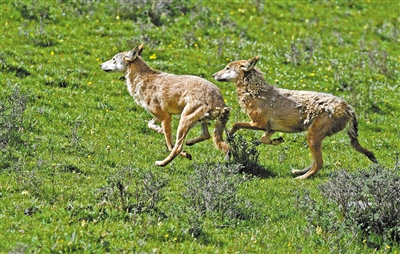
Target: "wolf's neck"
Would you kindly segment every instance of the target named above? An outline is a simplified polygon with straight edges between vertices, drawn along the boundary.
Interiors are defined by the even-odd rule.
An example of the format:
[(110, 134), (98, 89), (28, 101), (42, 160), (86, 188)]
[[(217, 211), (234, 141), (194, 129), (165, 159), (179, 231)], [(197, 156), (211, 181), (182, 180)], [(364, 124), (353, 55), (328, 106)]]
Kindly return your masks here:
[(252, 70), (248, 72), (247, 72), (241, 77), (237, 80), (236, 85), (236, 89), (237, 95), (241, 100), (245, 100), (245, 98), (249, 99), (250, 98), (255, 98), (263, 93), (264, 94), (273, 89), (273, 87), (267, 84), (267, 83), (261, 72), (255, 69)]
[(139, 75), (149, 75), (157, 73), (158, 72), (152, 69), (139, 57), (138, 56), (135, 60), (128, 65), (126, 74), (128, 79), (128, 77), (135, 77)]
[(138, 88), (142, 87), (142, 88), (146, 86), (148, 81), (152, 80), (152, 79), (154, 75), (159, 73), (161, 73), (152, 69), (139, 57), (134, 60), (134, 61), (130, 63), (127, 67), (126, 76), (125, 74), (127, 88), (130, 94), (135, 98), (136, 93)]
[(125, 77), (127, 81), (131, 86), (135, 86), (139, 83), (143, 82), (147, 79), (152, 75), (158, 74), (159, 72), (154, 70), (147, 65), (140, 57), (137, 57), (136, 59), (127, 66), (127, 69)]

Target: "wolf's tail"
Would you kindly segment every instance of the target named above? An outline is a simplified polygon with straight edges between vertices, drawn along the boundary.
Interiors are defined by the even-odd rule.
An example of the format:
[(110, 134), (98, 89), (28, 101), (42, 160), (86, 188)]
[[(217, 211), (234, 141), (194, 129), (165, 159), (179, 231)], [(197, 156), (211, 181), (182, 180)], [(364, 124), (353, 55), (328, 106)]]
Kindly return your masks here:
[(370, 151), (366, 149), (361, 146), (358, 140), (358, 121), (353, 109), (352, 108), (348, 111), (350, 115), (350, 122), (349, 127), (347, 133), (349, 137), (351, 142), (351, 146), (357, 151), (364, 154), (366, 156), (374, 163), (378, 163), (378, 162), (374, 154)]
[(221, 113), (217, 120), (216, 119), (215, 128), (213, 134), (213, 140), (216, 147), (227, 155), (229, 150), (229, 145), (225, 142), (223, 140), (223, 135), (225, 128), (227, 122), (229, 118), (231, 108), (227, 107), (224, 107), (221, 111)]

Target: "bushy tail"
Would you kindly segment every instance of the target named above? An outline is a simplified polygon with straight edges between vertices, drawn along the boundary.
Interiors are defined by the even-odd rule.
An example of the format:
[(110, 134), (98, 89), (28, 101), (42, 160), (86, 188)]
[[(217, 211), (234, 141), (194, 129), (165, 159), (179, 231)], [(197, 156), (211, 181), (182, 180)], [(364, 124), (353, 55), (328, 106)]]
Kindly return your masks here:
[(374, 163), (378, 163), (378, 162), (374, 154), (370, 151), (366, 149), (361, 146), (358, 140), (358, 121), (356, 116), (353, 110), (349, 110), (350, 116), (350, 122), (349, 127), (347, 132), (351, 142), (351, 146), (357, 151), (364, 154), (366, 156)]
[(215, 127), (213, 134), (213, 140), (216, 147), (220, 150), (227, 154), (229, 150), (229, 145), (225, 142), (223, 140), (223, 135), (225, 128), (227, 122), (229, 118), (231, 108), (227, 107), (224, 107), (221, 113), (216, 122)]

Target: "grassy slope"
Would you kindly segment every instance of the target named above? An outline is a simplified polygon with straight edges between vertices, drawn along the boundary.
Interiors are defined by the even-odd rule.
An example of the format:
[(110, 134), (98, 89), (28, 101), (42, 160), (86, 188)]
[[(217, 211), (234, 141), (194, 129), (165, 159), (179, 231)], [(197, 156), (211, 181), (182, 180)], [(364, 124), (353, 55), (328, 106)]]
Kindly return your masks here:
[[(2, 25), (0, 49), (2, 101), (17, 86), (31, 96), (24, 118), (24, 128), (19, 131), (27, 146), (14, 152), (16, 170), (3, 170), (0, 177), (1, 251), (8, 251), (21, 242), (41, 251), (106, 251), (131, 250), (183, 252), (247, 251), (258, 252), (269, 250), (279, 252), (325, 252), (336, 248), (331, 236), (310, 232), (303, 213), (296, 209), (296, 194), (307, 189), (318, 196), (316, 186), (327, 179), (330, 171), (342, 168), (353, 170), (368, 167), (370, 162), (350, 148), (345, 132), (327, 139), (324, 144), (325, 167), (315, 178), (300, 182), (292, 179), (289, 169), (304, 167), (311, 162), (303, 134), (277, 134), (285, 137), (286, 143), (278, 147), (260, 146), (261, 163), (274, 173), (275, 177), (265, 179), (255, 178), (243, 185), (243, 195), (261, 205), (262, 220), (238, 222), (237, 226), (221, 227), (214, 221), (205, 222), (205, 236), (196, 240), (182, 233), (187, 226), (176, 215), (182, 201), (180, 195), (186, 178), (193, 170), (193, 163), (178, 157), (166, 168), (156, 168), (153, 162), (167, 156), (163, 137), (147, 129), (147, 121), (152, 117), (133, 102), (118, 74), (105, 74), (98, 65), (118, 53), (145, 42), (144, 59), (154, 68), (169, 72), (199, 75), (213, 82), (211, 74), (223, 68), (228, 61), (262, 55), (258, 65), (270, 83), (286, 88), (324, 91), (343, 97), (354, 106), (359, 116), (361, 143), (372, 150), (383, 165), (391, 168), (399, 151), (399, 51), (398, 42), (399, 6), (396, 2), (300, 3), (291, 2), (258, 4), (222, 3), (187, 3), (175, 6), (176, 13), (163, 9), (168, 15), (155, 14), (160, 17), (159, 26), (146, 22), (147, 17), (140, 8), (135, 12), (124, 4), (107, 3), (71, 4), (51, 2), (10, 1), (1, 3)], [(169, 217), (158, 221), (143, 215), (134, 220), (127, 220), (116, 210), (111, 211), (108, 219), (88, 220), (91, 210), (97, 211), (98, 195), (97, 189), (107, 185), (108, 176), (126, 166), (148, 169), (169, 180), (163, 208)], [(186, 149), (193, 155), (196, 163), (224, 160), (208, 141)], [(218, 83), (228, 104), (234, 108), (229, 126), (236, 120), (248, 120), (240, 111), (234, 93), (234, 84)], [(348, 235), (346, 250), (373, 252), (361, 242), (353, 241)], [(290, 49), (293, 42), (301, 52), (307, 47), (315, 51), (308, 60), (310, 50), (298, 55)], [(241, 131), (248, 139), (260, 137), (260, 132)], [(30, 217), (23, 213), (32, 208), (39, 210)], [(293, 67), (290, 59), (297, 58), (301, 63)], [(200, 131), (196, 127), (191, 136)], [(137, 21), (131, 21), (135, 13)]]

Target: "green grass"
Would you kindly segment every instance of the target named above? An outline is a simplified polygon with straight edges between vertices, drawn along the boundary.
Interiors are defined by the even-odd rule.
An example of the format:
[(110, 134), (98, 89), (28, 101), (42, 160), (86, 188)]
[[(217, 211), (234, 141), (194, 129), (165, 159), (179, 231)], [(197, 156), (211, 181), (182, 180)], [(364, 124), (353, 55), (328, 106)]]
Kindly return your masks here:
[[(164, 2), (134, 3), (130, 1), (15, 1), (1, 2), (0, 73), (1, 90), (0, 105), (16, 106), (9, 99), (17, 87), (28, 100), (21, 123), (12, 134), (16, 143), (2, 149), (0, 180), (0, 252), (26, 249), (30, 252), (134, 252), (191, 253), (240, 252), (311, 253), (344, 252), (348, 253), (399, 252), (399, 244), (387, 243), (377, 250), (348, 233), (339, 240), (327, 233), (318, 232), (307, 223), (306, 214), (297, 207), (297, 199), (307, 190), (316, 198), (321, 198), (318, 185), (328, 180), (333, 170), (346, 169), (353, 172), (371, 165), (369, 160), (350, 148), (345, 132), (326, 139), (323, 146), (324, 168), (313, 178), (303, 181), (293, 180), (290, 169), (307, 167), (311, 161), (304, 134), (279, 134), (287, 141), (279, 146), (258, 146), (260, 164), (274, 174), (270, 178), (250, 177), (240, 186), (239, 195), (253, 203), (257, 216), (245, 219), (223, 219), (217, 215), (193, 217), (182, 194), (197, 164), (224, 162), (222, 154), (214, 148), (211, 140), (184, 149), (192, 154), (193, 161), (178, 157), (165, 168), (155, 167), (154, 162), (165, 158), (168, 154), (163, 136), (147, 129), (147, 121), (153, 117), (133, 102), (118, 74), (105, 74), (98, 65), (118, 53), (144, 43), (143, 57), (151, 67), (167, 72), (202, 76), (219, 86), (228, 105), (234, 108), (227, 127), (236, 121), (249, 121), (238, 106), (233, 83), (216, 83), (211, 75), (233, 60), (261, 56), (258, 66), (264, 73), (268, 82), (282, 88), (310, 90), (332, 93), (345, 99), (354, 106), (359, 117), (360, 143), (375, 153), (383, 167), (393, 168), (399, 153), (400, 91), (399, 4), (393, 1), (251, 2), (219, 2), (173, 1), (169, 5)], [(154, 174), (154, 178), (168, 182), (161, 190), (163, 198), (155, 208), (145, 212), (131, 213), (120, 208), (118, 200), (102, 205), (102, 189), (111, 187), (110, 181), (128, 167)], [(239, 131), (247, 140), (258, 139), (262, 133), (249, 131)], [(126, 190), (132, 192), (141, 176), (133, 174)], [(201, 235), (195, 239), (188, 230), (196, 225), (201, 227)], [(195, 136), (201, 130), (194, 127), (189, 136)], [(8, 110), (2, 117), (12, 115)]]

